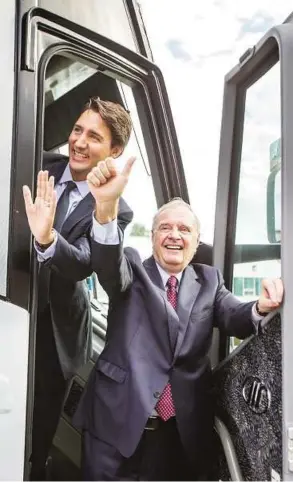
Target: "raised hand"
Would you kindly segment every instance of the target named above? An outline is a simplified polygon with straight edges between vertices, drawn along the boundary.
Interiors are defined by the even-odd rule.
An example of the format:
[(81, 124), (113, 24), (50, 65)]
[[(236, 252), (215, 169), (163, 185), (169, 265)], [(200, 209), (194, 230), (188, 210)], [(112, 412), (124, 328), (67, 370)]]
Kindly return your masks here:
[(279, 307), (283, 300), (284, 289), (282, 280), (278, 278), (273, 279), (262, 279), (262, 288), (258, 302), (258, 308), (260, 312), (264, 313), (268, 313)]
[(54, 240), (53, 227), (57, 202), (56, 193), (54, 189), (54, 179), (52, 176), (48, 180), (48, 171), (41, 171), (38, 173), (37, 184), (37, 194), (34, 203), (32, 200), (31, 192), (28, 186), (23, 186), (23, 192), (25, 207), (29, 225), (32, 233), (38, 243), (45, 245), (49, 244)]
[(129, 158), (121, 172), (117, 171), (116, 162), (113, 158), (108, 158), (104, 161), (99, 162), (97, 166), (87, 175), (87, 180), (90, 191), (95, 199), (96, 203), (95, 217), (99, 223), (103, 224), (109, 222), (117, 217), (119, 199), (123, 192), (135, 161), (135, 157)]
[(115, 159), (109, 157), (104, 161), (100, 161), (96, 167), (88, 174), (87, 178), (89, 189), (96, 201), (100, 203), (112, 201), (119, 199), (127, 183), (133, 165), (135, 161), (135, 157), (130, 157), (123, 168), (122, 172), (118, 172)]

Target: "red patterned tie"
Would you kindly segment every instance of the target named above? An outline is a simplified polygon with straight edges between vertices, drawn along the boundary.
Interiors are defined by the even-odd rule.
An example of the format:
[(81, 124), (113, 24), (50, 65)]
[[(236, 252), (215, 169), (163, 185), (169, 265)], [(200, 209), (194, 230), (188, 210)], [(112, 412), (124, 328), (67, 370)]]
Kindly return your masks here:
[[(155, 408), (159, 416), (165, 421), (171, 417), (175, 416), (175, 409), (173, 400), (172, 395), (170, 382), (165, 387)], [(174, 276), (170, 276), (167, 282), (167, 297), (169, 302), (170, 302), (174, 309), (176, 309), (177, 303), (177, 288), (176, 290), (178, 279)]]

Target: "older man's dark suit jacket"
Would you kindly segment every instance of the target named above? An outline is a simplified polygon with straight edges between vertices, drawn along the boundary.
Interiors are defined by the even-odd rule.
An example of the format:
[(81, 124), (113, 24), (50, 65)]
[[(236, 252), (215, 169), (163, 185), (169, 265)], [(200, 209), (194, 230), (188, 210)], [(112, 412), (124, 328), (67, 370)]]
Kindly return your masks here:
[[(79, 367), (88, 361), (91, 353), (91, 342), (92, 332), (90, 302), (84, 279), (91, 275), (92, 271), (89, 238), (92, 222), (92, 215), (95, 202), (90, 192), (78, 205), (65, 221), (58, 239), (54, 256), (45, 262), (40, 264), (39, 279), (39, 318), (43, 309), (49, 301), (54, 335), (58, 354), (62, 370), (65, 378), (69, 378)], [(68, 162), (68, 157), (56, 154), (44, 153), (43, 169), (48, 169), (50, 175), (55, 176), (55, 184), (59, 181)], [(134, 215), (123, 199), (119, 206), (119, 214), (118, 221), (120, 230), (124, 230)]]
[(213, 409), (210, 394), (211, 371), (208, 353), (211, 344), (213, 327), (217, 326), (228, 334), (243, 338), (253, 333), (255, 327), (251, 319), (252, 303), (241, 303), (225, 288), (222, 277), (217, 269), (204, 265), (188, 266), (184, 271), (180, 285), (176, 312), (167, 300), (162, 280), (153, 257), (142, 262), (136, 250), (127, 247), (123, 253), (121, 246), (108, 246), (92, 242), (93, 267), (110, 298), (106, 344), (92, 372), (75, 416), (75, 425), (116, 448), (123, 456), (128, 457), (133, 453), (143, 432), (147, 419), (151, 414), (165, 385), (170, 379), (176, 411), (178, 427), (183, 444), (192, 456), (198, 456), (209, 446), (213, 420)]

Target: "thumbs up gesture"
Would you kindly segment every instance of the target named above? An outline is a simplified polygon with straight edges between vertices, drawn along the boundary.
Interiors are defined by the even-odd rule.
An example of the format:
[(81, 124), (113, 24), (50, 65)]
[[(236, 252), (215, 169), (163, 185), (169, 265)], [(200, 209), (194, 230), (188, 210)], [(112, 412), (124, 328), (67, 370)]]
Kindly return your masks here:
[(127, 161), (122, 171), (120, 173), (117, 168), (115, 159), (109, 157), (104, 160), (99, 162), (97, 166), (93, 168), (87, 177), (88, 185), (91, 193), (95, 199), (96, 203), (96, 212), (95, 216), (100, 225), (111, 221), (117, 217), (119, 199), (122, 194), (127, 183), (136, 157), (130, 157)]

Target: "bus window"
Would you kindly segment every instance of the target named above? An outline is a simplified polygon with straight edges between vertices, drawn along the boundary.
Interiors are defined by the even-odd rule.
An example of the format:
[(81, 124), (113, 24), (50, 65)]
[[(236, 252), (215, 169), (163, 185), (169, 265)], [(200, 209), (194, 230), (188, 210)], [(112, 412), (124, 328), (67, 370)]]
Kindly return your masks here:
[[(236, 235), (233, 269), (233, 292), (240, 300), (249, 301), (257, 299), (260, 293), (262, 278), (271, 277), (280, 277), (281, 273), (280, 252), (280, 246), (274, 251), (270, 250), (267, 227), (268, 223), (267, 212), (267, 184), (271, 168), (272, 144), (275, 140), (280, 138), (281, 125), (280, 118), (280, 80), (279, 63), (277, 63), (265, 74), (247, 89), (245, 109), (243, 139), (240, 168), (239, 189), (237, 204)], [(275, 211), (274, 221), (280, 233), (281, 219), (281, 213), (280, 208)], [(239, 343), (239, 340), (232, 337), (229, 350), (233, 350)], [(280, 199), (280, 175), (277, 182), (279, 191), (275, 190), (276, 198)]]
[[(150, 165), (145, 145), (135, 99), (131, 87), (120, 81), (106, 76), (93, 67), (88, 65), (79, 59), (74, 59), (60, 55), (56, 55), (51, 58), (47, 68), (45, 82), (45, 113), (44, 150), (68, 155), (68, 148), (67, 139), (74, 123), (81, 109), (90, 96), (98, 96), (103, 99), (121, 103), (131, 114), (133, 128), (129, 142), (121, 156), (117, 159), (118, 167), (122, 168), (125, 162), (130, 156), (135, 155), (137, 159), (133, 169), (133, 173), (125, 190), (124, 198), (134, 213), (133, 220), (125, 231), (125, 246), (130, 246), (136, 248), (144, 259), (151, 254), (151, 232), (152, 218), (157, 206), (150, 169)], [(94, 352), (99, 353), (102, 347), (107, 325), (108, 297), (100, 285), (96, 274), (93, 274), (87, 281), (91, 299), (93, 316), (95, 324), (94, 333)]]

